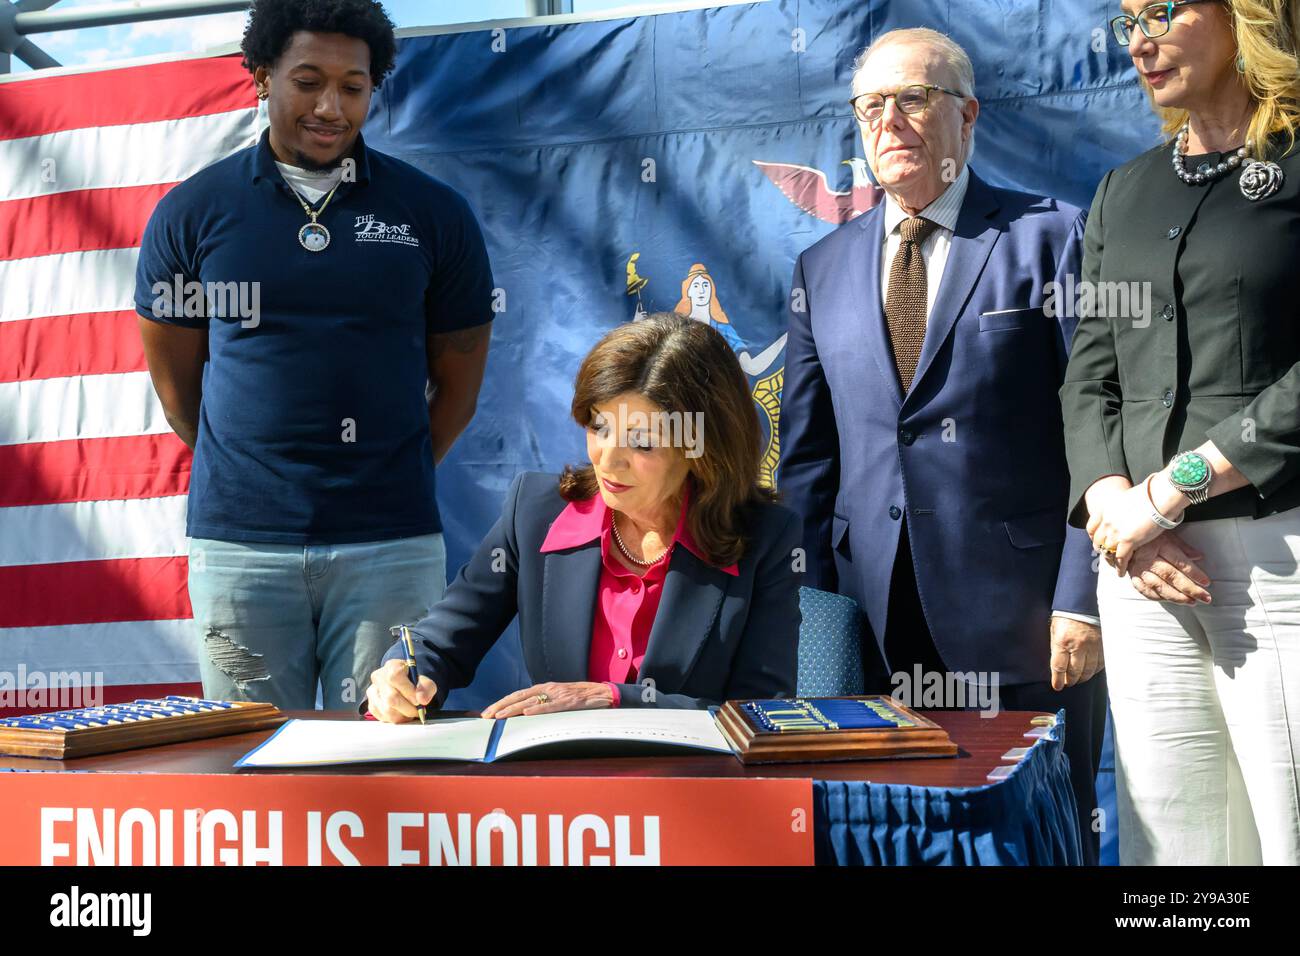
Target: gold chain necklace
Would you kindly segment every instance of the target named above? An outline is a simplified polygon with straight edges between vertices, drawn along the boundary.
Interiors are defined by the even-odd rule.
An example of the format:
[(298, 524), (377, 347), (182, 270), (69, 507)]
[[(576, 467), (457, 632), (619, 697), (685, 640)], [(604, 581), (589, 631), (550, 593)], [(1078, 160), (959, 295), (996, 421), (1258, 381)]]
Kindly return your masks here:
[(327, 228), (317, 220), (327, 207), (335, 192), (342, 183), (341, 179), (330, 191), (318, 210), (313, 210), (293, 186), (289, 184), (293, 194), (309, 217), (311, 221), (303, 225), (298, 233), (298, 239), (301, 245), (310, 252), (321, 252), (329, 245), (331, 237)]

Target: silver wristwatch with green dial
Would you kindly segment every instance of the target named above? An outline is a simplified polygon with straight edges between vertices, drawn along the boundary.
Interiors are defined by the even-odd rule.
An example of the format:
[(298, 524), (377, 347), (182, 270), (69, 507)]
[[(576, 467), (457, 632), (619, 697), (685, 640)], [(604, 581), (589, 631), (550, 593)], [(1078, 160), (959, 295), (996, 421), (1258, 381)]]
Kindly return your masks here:
[(1174, 456), (1170, 462), (1168, 478), (1173, 487), (1185, 494), (1192, 504), (1202, 504), (1208, 499), (1212, 473), (1208, 460), (1198, 452), (1186, 451)]

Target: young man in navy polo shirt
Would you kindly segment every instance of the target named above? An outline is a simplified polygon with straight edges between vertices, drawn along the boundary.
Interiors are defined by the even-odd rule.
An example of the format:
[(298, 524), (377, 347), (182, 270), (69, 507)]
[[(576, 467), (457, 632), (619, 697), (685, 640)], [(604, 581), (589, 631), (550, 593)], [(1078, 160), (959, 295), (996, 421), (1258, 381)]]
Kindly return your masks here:
[(198, 634), (204, 693), (213, 698), (267, 700), (283, 708), (312, 708), (319, 691), (328, 709), (353, 709), (391, 642), (389, 626), (420, 619), (445, 587), (445, 554), (435, 496), (434, 467), (472, 417), (489, 347), (493, 282), (481, 232), (466, 201), (444, 184), (407, 164), (366, 147), (360, 132), (374, 91), (392, 67), (396, 51), (392, 23), (375, 0), (256, 0), (243, 41), (244, 59), (271, 120), (259, 143), (203, 169), (165, 195), (148, 222), (138, 263), (136, 303), (149, 370), (168, 421), (194, 452), (186, 529), (191, 538), (189, 589)]

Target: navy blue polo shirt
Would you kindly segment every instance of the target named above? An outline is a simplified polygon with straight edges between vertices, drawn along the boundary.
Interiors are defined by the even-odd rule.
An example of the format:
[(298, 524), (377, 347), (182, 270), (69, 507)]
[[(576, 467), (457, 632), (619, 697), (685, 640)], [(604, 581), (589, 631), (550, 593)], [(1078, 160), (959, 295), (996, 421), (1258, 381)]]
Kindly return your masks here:
[(310, 220), (274, 163), (267, 130), (257, 144), (211, 165), (176, 186), (160, 201), (146, 226), (137, 268), (135, 306), (146, 319), (208, 330), (209, 349), (188, 503), (187, 534), (234, 541), (298, 544), (373, 541), (440, 531), (427, 401), (426, 337), (491, 322), (492, 276), (481, 232), (468, 203), (451, 188), (405, 162), (367, 148), (358, 133), (354, 151), (355, 181), (342, 182), (319, 218), (332, 237), (323, 252), (309, 252), (298, 240), (299, 229)]

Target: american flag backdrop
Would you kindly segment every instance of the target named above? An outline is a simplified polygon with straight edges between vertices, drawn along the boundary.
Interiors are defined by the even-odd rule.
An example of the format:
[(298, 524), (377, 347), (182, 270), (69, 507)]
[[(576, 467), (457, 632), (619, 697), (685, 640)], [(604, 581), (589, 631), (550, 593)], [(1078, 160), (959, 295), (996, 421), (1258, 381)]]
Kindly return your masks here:
[[(168, 426), (149, 379), (132, 302), (135, 263), (144, 227), (156, 203), (174, 185), (223, 156), (255, 143), (262, 127), (252, 84), (238, 56), (219, 56), (0, 82), (0, 671), (23, 688), (22, 674), (42, 673), (47, 682), (69, 672), (104, 681), (104, 701), (200, 691), (190, 609), (184, 524), (191, 454)], [(11, 696), (0, 715), (50, 708), (15, 706)]]

